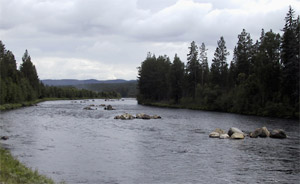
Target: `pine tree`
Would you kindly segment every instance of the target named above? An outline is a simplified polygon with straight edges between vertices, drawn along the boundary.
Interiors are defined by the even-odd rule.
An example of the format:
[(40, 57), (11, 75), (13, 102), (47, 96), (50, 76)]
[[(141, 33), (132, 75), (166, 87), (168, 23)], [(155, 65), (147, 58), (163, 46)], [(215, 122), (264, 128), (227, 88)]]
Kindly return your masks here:
[(283, 95), (289, 98), (290, 100), (290, 104), (294, 104), (295, 105), (299, 103), (299, 47), (299, 19), (295, 20), (294, 17), (294, 13), (295, 13), (291, 6), (290, 6), (287, 14), (285, 18), (285, 25), (283, 29), (283, 33), (281, 45), (281, 60), (283, 67), (283, 92), (282, 90)]
[(205, 83), (209, 82), (208, 81), (209, 68), (208, 65), (207, 50), (205, 44), (206, 43), (202, 43), (199, 50), (200, 52), (199, 60), (200, 64), (201, 74), (201, 83), (202, 87)]
[(241, 73), (247, 74), (246, 75), (246, 77), (250, 74), (251, 70), (251, 62), (253, 54), (252, 47), (253, 47), (252, 40), (249, 33), (248, 34), (244, 28), (241, 33), (241, 34), (238, 35), (238, 42), (236, 47), (234, 51), (234, 57), (235, 59), (233, 60), (236, 67), (235, 76), (236, 74), (235, 79)]
[(272, 32), (271, 30), (265, 34), (263, 29), (261, 34), (260, 41), (256, 55), (255, 60), (255, 73), (258, 78), (261, 93), (262, 101), (262, 106), (268, 101), (273, 101), (278, 94), (280, 87), (280, 77), (281, 73), (280, 58), (280, 35)]
[(193, 42), (192, 40), (191, 45), (189, 48), (189, 52), (187, 55), (187, 66), (186, 68), (188, 80), (190, 88), (189, 90), (192, 97), (195, 98), (197, 84), (201, 81), (199, 80), (200, 72), (200, 66), (198, 58), (198, 47), (194, 41)]
[(21, 64), (20, 69), (21, 72), (23, 76), (24, 77), (28, 80), (32, 88), (34, 89), (37, 98), (40, 94), (39, 87), (40, 85), (39, 80), (36, 69), (32, 62), (31, 63), (31, 58), (27, 50), (26, 50), (22, 58), (23, 63)]
[(170, 74), (170, 79), (171, 97), (174, 101), (177, 104), (182, 96), (183, 92), (183, 88), (184, 70), (184, 63), (182, 63), (179, 57), (175, 54), (174, 60), (172, 64), (171, 63)]
[(138, 81), (138, 85), (139, 91), (138, 100), (139, 102), (143, 102), (143, 100), (151, 100), (158, 101), (168, 99), (169, 95), (169, 79), (170, 61), (168, 57), (166, 56), (159, 56), (157, 59), (155, 56), (148, 53), (147, 57), (140, 67), (139, 66)]
[(218, 85), (222, 87), (226, 87), (227, 83), (228, 71), (228, 65), (226, 61), (229, 54), (226, 47), (226, 43), (222, 35), (220, 39), (217, 43), (218, 46), (217, 47), (215, 51), (213, 61), (212, 59), (211, 72), (211, 81), (214, 85)]

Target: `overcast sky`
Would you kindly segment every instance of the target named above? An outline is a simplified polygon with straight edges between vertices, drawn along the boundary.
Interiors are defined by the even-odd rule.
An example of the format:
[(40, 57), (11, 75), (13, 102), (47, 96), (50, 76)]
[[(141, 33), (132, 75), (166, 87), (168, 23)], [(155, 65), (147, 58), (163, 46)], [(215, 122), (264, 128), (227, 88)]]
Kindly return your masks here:
[(137, 79), (137, 68), (146, 57), (148, 51), (157, 56), (167, 54), (172, 62), (176, 52), (184, 63), (188, 52), (188, 47), (193, 39), (199, 46), (203, 41), (208, 49), (208, 58), (211, 63), (216, 46), (220, 36), (224, 36), (227, 48), (231, 52), (227, 62), (230, 63), (232, 56), (232, 51), (237, 42), (237, 36), (244, 27), (254, 40), (258, 38), (263, 27), (267, 31), (271, 29), (275, 32), (282, 34), (281, 30), (285, 24), (284, 20), (290, 4), (298, 16), (300, 12), (300, 0), (0, 0), (0, 38), (6, 46), (6, 48), (14, 53), (19, 67), (24, 50), (27, 49), (37, 69), (40, 79), (97, 79), (101, 80), (112, 79)]

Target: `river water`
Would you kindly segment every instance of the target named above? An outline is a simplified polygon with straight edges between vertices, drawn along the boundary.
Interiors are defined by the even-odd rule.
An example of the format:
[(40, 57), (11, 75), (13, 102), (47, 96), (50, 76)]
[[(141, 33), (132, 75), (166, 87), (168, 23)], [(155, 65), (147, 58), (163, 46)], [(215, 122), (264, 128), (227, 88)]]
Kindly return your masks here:
[[(0, 113), (0, 136), (8, 135), (10, 139), (6, 141), (1, 141), (3, 146), (11, 150), (12, 154), (28, 166), (52, 178), (57, 182), (64, 181), (68, 183), (102, 183), (111, 184), (124, 183), (128, 184), (153, 183), (258, 183), (300, 183), (300, 150), (299, 121), (239, 115), (226, 113), (161, 108), (141, 106), (133, 99), (126, 99), (122, 101), (91, 100), (80, 103), (80, 101), (52, 101), (40, 103), (36, 106)], [(258, 138), (254, 139), (247, 137), (243, 140), (213, 139), (208, 137), (209, 133), (216, 128), (227, 130), (231, 127), (237, 127), (244, 131), (252, 131), (265, 125), (269, 130), (277, 128), (284, 129), (288, 135), (287, 139)], [(122, 114), (126, 112), (131, 114), (144, 113), (152, 115), (160, 115), (163, 119), (151, 120), (115, 120), (114, 116)], [(117, 110), (107, 111), (100, 107), (95, 110), (84, 110), (83, 108), (91, 104), (110, 104)]]

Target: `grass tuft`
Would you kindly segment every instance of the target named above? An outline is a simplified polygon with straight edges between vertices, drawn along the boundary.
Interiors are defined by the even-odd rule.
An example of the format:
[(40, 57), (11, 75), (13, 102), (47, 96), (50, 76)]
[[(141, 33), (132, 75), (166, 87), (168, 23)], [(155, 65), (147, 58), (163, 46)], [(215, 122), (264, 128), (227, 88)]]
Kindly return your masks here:
[(0, 183), (3, 184), (54, 184), (55, 182), (51, 179), (38, 173), (37, 169), (34, 171), (29, 168), (28, 168), (17, 160), (13, 158), (9, 151), (4, 149), (0, 146)]

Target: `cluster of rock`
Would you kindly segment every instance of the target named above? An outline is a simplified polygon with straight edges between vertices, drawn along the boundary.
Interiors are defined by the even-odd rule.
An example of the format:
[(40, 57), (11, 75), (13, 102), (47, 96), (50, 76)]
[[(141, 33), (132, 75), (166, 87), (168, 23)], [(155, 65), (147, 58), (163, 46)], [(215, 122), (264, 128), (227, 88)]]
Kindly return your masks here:
[(259, 128), (250, 133), (249, 137), (250, 136), (252, 138), (262, 137), (263, 138), (268, 137), (273, 138), (277, 138), (282, 139), (287, 138), (287, 136), (284, 130), (280, 129), (275, 129), (270, 132), (266, 127), (261, 127), (263, 128)]
[(104, 110), (115, 110), (111, 105), (107, 105), (107, 106), (104, 104), (96, 105), (92, 104), (88, 106), (83, 108), (85, 110), (97, 110), (97, 107), (104, 107)]
[(235, 139), (243, 139), (247, 136), (249, 136), (251, 138), (255, 138), (260, 137), (264, 138), (268, 137), (275, 138), (281, 138), (279, 139), (287, 138), (287, 136), (284, 130), (280, 129), (275, 129), (270, 132), (268, 130), (266, 127), (258, 128), (249, 134), (244, 133), (244, 132), (237, 128), (233, 127), (229, 129), (227, 133), (223, 130), (218, 128), (216, 129), (212, 132), (209, 135), (210, 138), (217, 138), (224, 139), (228, 138)]
[(92, 104), (88, 105), (89, 106), (82, 108), (85, 110), (97, 110), (97, 105)]
[(155, 115), (151, 116), (143, 113), (138, 113), (140, 114), (136, 114), (136, 119), (161, 119), (161, 116)]
[(114, 120), (115, 119), (128, 120), (134, 119), (136, 118), (132, 115), (127, 113), (124, 114), (115, 116)]
[(95, 106), (93, 105), (89, 105), (89, 106), (82, 108), (85, 110), (97, 110), (97, 108), (92, 108)]
[(214, 138), (227, 139), (225, 138), (240, 139), (244, 139), (245, 136), (243, 132), (237, 128), (233, 127), (232, 128), (231, 127), (227, 133), (223, 130), (219, 128), (215, 129), (214, 131), (209, 134), (209, 137)]
[(140, 113), (141, 114), (136, 114), (136, 116), (131, 115), (131, 114), (126, 113), (121, 115), (115, 116), (114, 120), (115, 119), (127, 120), (136, 119), (146, 119), (144, 120), (153, 119), (161, 119), (161, 117), (157, 115), (155, 115), (151, 116), (146, 114)]

